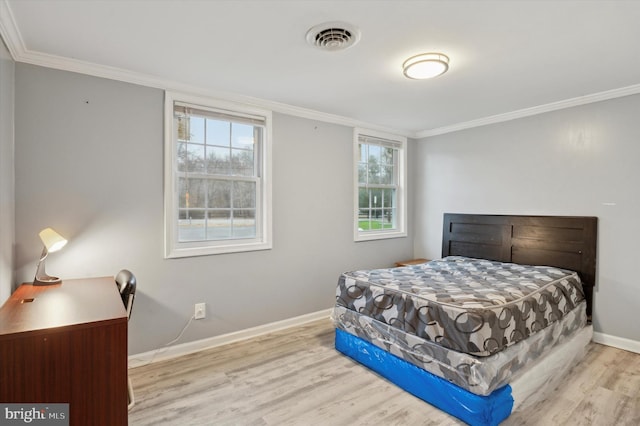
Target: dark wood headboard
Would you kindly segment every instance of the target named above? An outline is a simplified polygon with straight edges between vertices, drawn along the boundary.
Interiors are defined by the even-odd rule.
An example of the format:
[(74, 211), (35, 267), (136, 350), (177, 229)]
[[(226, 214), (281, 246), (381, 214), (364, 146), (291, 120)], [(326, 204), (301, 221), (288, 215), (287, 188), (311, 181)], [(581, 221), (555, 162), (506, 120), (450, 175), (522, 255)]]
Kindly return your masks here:
[(587, 300), (587, 314), (591, 315), (593, 289), (596, 277), (597, 217), (555, 216), (525, 216), (460, 214), (444, 213), (442, 256), (455, 255), (499, 261), (533, 265), (544, 265), (573, 270), (579, 273)]

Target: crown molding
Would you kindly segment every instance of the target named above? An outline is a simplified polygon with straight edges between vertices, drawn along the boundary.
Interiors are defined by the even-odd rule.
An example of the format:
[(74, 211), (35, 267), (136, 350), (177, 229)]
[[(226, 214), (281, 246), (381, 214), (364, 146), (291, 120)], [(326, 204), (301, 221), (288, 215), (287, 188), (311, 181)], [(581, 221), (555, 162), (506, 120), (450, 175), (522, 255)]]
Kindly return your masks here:
[(495, 115), (442, 127), (421, 131), (415, 133), (416, 138), (421, 139), (472, 128), (504, 122), (554, 111), (583, 105), (637, 94), (640, 93), (640, 84), (636, 84), (631, 86), (605, 91), (551, 103), (538, 106)]
[(130, 83), (143, 86), (215, 98), (223, 100), (266, 109), (276, 112), (308, 119), (353, 127), (366, 127), (403, 136), (408, 136), (406, 131), (391, 129), (356, 120), (350, 118), (268, 100), (227, 92), (213, 90), (138, 72), (52, 55), (36, 52), (26, 51), (17, 58), (13, 58), (18, 62), (41, 66), (49, 68), (67, 71)]
[(24, 43), (16, 23), (12, 12), (6, 0), (2, 0), (0, 3), (0, 35), (15, 62), (16, 58), (20, 56), (24, 50)]
[[(268, 100), (227, 92), (217, 91), (166, 79), (160, 77), (127, 70), (38, 52), (34, 52), (24, 49), (19, 33), (12, 27), (7, 32), (11, 38), (13, 33), (17, 39), (13, 38), (6, 44), (15, 61), (61, 70), (73, 72), (150, 87), (205, 96), (262, 108), (285, 114), (313, 120), (352, 127), (361, 127), (415, 139), (420, 139), (487, 125), (500, 123), (568, 108), (623, 97), (640, 93), (640, 84), (596, 93), (551, 103), (459, 123), (447, 126), (415, 132), (385, 127), (337, 115)], [(0, 27), (4, 40), (5, 28), (0, 19)]]
[(0, 0), (0, 35), (4, 41), (14, 61), (83, 74), (144, 86), (211, 97), (271, 110), (276, 112), (308, 119), (351, 127), (361, 127), (415, 139), (421, 139), (472, 128), (499, 123), (568, 108), (631, 95), (640, 93), (640, 84), (596, 93), (533, 107), (436, 128), (419, 131), (402, 130), (385, 127), (343, 116), (336, 115), (268, 100), (208, 89), (133, 71), (27, 50), (7, 0)]
[(366, 127), (403, 136), (408, 136), (406, 131), (391, 129), (356, 120), (350, 118), (263, 99), (227, 92), (218, 91), (146, 74), (134, 72), (123, 69), (33, 52), (29, 52), (21, 58), (20, 62), (110, 79), (164, 90), (180, 92), (219, 99), (270, 110), (276, 112), (308, 119), (352, 127)]

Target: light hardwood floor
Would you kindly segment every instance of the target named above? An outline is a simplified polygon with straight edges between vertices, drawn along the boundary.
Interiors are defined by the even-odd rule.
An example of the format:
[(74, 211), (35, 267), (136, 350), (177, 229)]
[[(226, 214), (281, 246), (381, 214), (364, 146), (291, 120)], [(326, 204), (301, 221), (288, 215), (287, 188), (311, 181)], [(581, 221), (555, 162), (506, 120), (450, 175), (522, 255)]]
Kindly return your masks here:
[[(129, 370), (136, 398), (136, 405), (129, 413), (129, 425), (406, 425), (459, 425), (463, 423), (405, 392), (369, 370), (337, 352), (333, 347), (334, 331), (330, 320), (321, 320), (303, 326)], [(640, 425), (640, 355), (592, 343), (586, 356), (570, 379), (566, 380), (544, 401), (521, 412), (514, 412), (502, 425)]]

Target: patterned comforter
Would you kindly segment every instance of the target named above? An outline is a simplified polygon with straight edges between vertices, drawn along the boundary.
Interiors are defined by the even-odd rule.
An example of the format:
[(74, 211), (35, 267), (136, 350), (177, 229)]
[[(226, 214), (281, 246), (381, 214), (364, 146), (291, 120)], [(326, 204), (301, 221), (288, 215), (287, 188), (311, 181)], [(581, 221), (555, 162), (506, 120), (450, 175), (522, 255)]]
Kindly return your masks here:
[(487, 356), (497, 353), (560, 320), (584, 299), (581, 282), (576, 272), (542, 266), (531, 266), (452, 256), (425, 264), (399, 268), (356, 271), (342, 274), (338, 282), (336, 304), (405, 332), (453, 350), (478, 356)]

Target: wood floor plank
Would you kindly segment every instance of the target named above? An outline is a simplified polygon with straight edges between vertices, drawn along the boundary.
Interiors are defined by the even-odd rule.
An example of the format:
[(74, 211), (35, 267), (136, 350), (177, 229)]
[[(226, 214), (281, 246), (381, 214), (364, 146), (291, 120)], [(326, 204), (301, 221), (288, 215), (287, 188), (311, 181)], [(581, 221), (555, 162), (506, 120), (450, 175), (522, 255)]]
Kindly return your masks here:
[[(452, 426), (464, 423), (405, 392), (370, 370), (337, 352), (333, 347), (334, 332), (331, 320), (322, 320), (305, 325), (169, 360), (135, 368), (129, 371), (134, 388), (136, 404), (129, 414), (129, 424), (134, 426), (157, 425), (254, 425), (258, 426), (289, 425), (399, 425)], [(502, 425), (564, 425), (640, 425), (640, 355), (591, 343), (584, 359), (556, 389), (543, 400), (511, 415)]]
[(606, 373), (601, 376), (597, 384), (607, 389), (618, 392), (633, 398), (640, 396), (640, 363), (636, 362), (637, 354), (623, 351), (617, 351), (616, 355), (609, 365), (624, 366), (624, 368), (611, 368), (607, 369)]
[(587, 395), (573, 412), (572, 417), (574, 424), (579, 425), (600, 425), (604, 426), (625, 425), (638, 425), (638, 423), (630, 423), (633, 419), (628, 417), (632, 403), (631, 398), (601, 387), (598, 387)]

